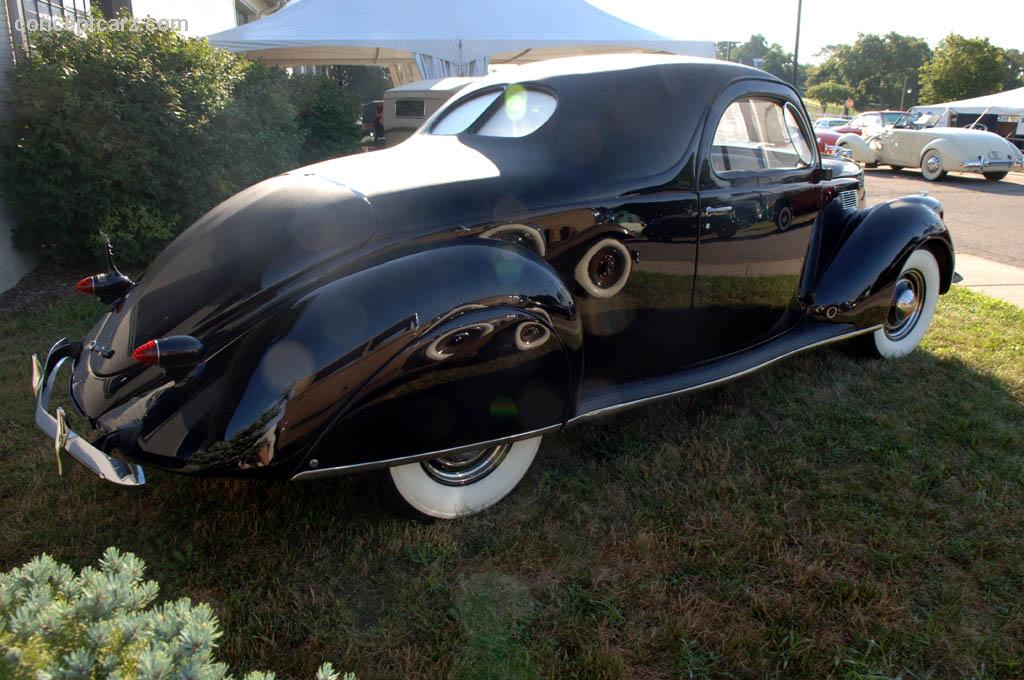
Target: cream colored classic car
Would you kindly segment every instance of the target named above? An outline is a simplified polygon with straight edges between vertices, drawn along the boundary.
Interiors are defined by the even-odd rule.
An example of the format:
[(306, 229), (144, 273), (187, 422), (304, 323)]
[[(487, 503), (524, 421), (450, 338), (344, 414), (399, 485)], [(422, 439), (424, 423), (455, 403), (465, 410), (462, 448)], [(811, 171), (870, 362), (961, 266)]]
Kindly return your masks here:
[(995, 133), (970, 128), (927, 127), (932, 118), (926, 114), (919, 116), (909, 114), (900, 118), (893, 127), (876, 131), (868, 136), (862, 137), (855, 134), (846, 134), (839, 137), (836, 144), (851, 151), (855, 160), (870, 167), (884, 164), (896, 169), (907, 167), (919, 167), (925, 180), (936, 181), (942, 179), (948, 171), (981, 173), (989, 180), (1002, 180), (1010, 170), (1024, 169), (1024, 154), (1011, 143)]

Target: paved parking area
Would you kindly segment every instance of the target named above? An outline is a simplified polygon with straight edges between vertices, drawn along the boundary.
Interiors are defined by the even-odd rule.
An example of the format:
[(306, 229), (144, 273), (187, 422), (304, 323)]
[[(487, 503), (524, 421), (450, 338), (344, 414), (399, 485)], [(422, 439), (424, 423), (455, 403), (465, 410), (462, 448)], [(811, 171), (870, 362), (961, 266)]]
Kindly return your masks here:
[(919, 171), (906, 169), (896, 174), (887, 168), (865, 169), (867, 198), (869, 204), (925, 191), (943, 202), (947, 223), (952, 233), (957, 251), (989, 259), (1017, 267), (1024, 267), (1024, 173), (1012, 173), (1005, 179), (998, 182), (989, 181), (978, 175), (962, 174), (950, 174), (940, 182), (929, 182), (923, 179)]
[(893, 172), (886, 168), (865, 170), (868, 205), (901, 196), (926, 191), (943, 202), (947, 224), (951, 230), (957, 254), (957, 270), (964, 278), (964, 285), (1024, 307), (1024, 173), (1013, 173), (1003, 180), (994, 183), (976, 175), (963, 174), (949, 175), (941, 182), (927, 182), (916, 170)]

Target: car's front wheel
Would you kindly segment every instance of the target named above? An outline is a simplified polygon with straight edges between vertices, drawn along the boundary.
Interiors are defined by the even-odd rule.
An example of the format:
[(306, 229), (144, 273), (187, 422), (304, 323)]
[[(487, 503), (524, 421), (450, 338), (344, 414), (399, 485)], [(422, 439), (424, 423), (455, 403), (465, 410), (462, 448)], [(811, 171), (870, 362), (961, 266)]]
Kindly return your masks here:
[(934, 149), (927, 149), (922, 157), (920, 166), (923, 178), (930, 181), (938, 181), (945, 177), (946, 173), (942, 166), (941, 156)]
[(913, 252), (903, 267), (895, 285), (892, 299), (883, 327), (862, 338), (862, 347), (871, 355), (887, 359), (899, 358), (910, 354), (918, 345), (930, 326), (938, 300), (940, 281), (940, 269), (936, 258), (929, 250), (922, 248)]
[(1008, 172), (1006, 171), (1000, 171), (998, 172), (987, 172), (983, 173), (984, 177), (988, 180), (995, 181), (999, 181), (1003, 179), (1007, 176)]
[(435, 459), (392, 467), (387, 470), (387, 477), (394, 492), (403, 509), (411, 514), (427, 518), (450, 519), (476, 514), (494, 505), (510, 493), (527, 473), (542, 440), (539, 436), (530, 439), (443, 456)]

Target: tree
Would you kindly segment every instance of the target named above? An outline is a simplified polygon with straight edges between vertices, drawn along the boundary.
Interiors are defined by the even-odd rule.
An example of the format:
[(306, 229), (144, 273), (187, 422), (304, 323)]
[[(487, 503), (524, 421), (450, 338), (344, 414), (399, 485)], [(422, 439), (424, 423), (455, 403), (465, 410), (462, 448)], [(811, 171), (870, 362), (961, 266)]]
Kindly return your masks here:
[(871, 107), (894, 108), (902, 104), (908, 108), (916, 103), (918, 89), (918, 71), (931, 55), (929, 47), (923, 39), (892, 33), (883, 36), (875, 34), (860, 34), (853, 45), (842, 44), (829, 46), (822, 53), (826, 59), (809, 75), (808, 84), (812, 86), (823, 82), (832, 81), (848, 86), (857, 107), (862, 109)]
[(933, 103), (968, 98), (1002, 91), (1007, 79), (1003, 50), (991, 44), (987, 38), (968, 38), (955, 34), (950, 34), (939, 43), (932, 58), (921, 68), (921, 98), (924, 102)]
[(824, 81), (812, 86), (807, 90), (806, 94), (808, 98), (816, 100), (820, 102), (826, 110), (829, 103), (842, 104), (850, 96), (851, 92), (849, 87), (843, 84), (832, 81)]
[[(764, 36), (760, 34), (754, 34), (744, 43), (734, 46), (731, 51), (732, 61), (760, 68), (788, 82), (792, 79), (793, 55), (785, 51), (782, 46), (776, 43), (769, 44)], [(798, 87), (802, 87), (806, 77), (808, 69), (804, 64), (798, 68)], [(724, 59), (728, 52), (727, 43), (718, 43), (719, 57)]]
[(1014, 49), (1007, 49), (1003, 51), (1003, 58), (1006, 77), (1002, 90), (1010, 90), (1024, 87), (1024, 52)]
[(340, 83), (345, 91), (356, 95), (362, 103), (383, 99), (383, 92), (393, 87), (388, 69), (383, 67), (354, 65), (344, 66), (335, 65), (330, 67), (328, 75)]

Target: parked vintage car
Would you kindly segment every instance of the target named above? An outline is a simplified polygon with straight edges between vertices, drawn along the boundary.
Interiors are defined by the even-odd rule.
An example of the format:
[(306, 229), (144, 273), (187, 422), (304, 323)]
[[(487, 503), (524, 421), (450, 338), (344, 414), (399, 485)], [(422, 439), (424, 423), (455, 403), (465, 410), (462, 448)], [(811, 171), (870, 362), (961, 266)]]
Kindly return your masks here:
[(872, 134), (892, 125), (908, 112), (885, 110), (883, 111), (872, 111), (862, 112), (843, 125), (833, 128), (838, 133), (859, 135)]
[(886, 164), (897, 170), (907, 167), (920, 167), (923, 178), (932, 181), (941, 180), (948, 171), (981, 173), (988, 179), (996, 181), (1003, 179), (1009, 171), (1024, 168), (1024, 154), (1014, 145), (994, 132), (965, 128), (923, 127), (915, 121), (920, 117), (905, 115), (894, 126), (864, 138), (850, 134), (840, 136), (836, 143), (840, 148), (848, 148), (856, 161), (872, 166)]
[[(806, 349), (853, 338), (878, 357), (899, 358), (916, 348), (954, 274), (954, 252), (938, 200), (914, 195), (864, 209), (862, 171), (856, 164), (819, 158), (803, 103), (790, 85), (760, 70), (722, 61), (651, 55), (613, 55), (542, 62), (481, 79), (454, 98), (404, 144), (392, 149), (324, 162), (264, 181), (217, 206), (168, 246), (135, 283), (114, 268), (79, 283), (110, 307), (83, 339), (56, 343), (43, 363), (33, 358), (37, 423), (56, 444), (104, 478), (124, 486), (144, 483), (143, 465), (195, 475), (269, 476), (303, 480), (373, 469), (409, 508), (433, 518), (480, 512), (511, 492), (532, 464), (542, 436), (591, 419), (733, 379)], [(49, 408), (58, 368), (71, 362), (71, 401), (99, 434), (91, 443), (67, 429), (64, 411)]]
[(850, 122), (850, 118), (834, 117), (820, 117), (814, 120), (813, 125), (815, 131), (819, 130), (831, 130), (846, 125)]

